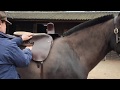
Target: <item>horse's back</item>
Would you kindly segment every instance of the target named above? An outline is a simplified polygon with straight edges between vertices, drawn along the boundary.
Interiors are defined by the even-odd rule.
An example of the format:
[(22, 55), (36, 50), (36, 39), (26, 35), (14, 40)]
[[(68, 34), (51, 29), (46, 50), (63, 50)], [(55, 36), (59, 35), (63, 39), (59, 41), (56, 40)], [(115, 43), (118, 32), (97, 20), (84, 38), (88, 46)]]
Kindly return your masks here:
[[(77, 58), (75, 53), (74, 52), (71, 48), (67, 41), (67, 38), (65, 37), (62, 37), (58, 38), (54, 40), (50, 51), (46, 59), (44, 60), (43, 64), (43, 68), (42, 70), (41, 65), (39, 61), (37, 62), (36, 62), (32, 60), (28, 67), (24, 68), (18, 68), (18, 71), (22, 79), (42, 79), (40, 78), (47, 79), (83, 79), (88, 77), (84, 74), (84, 73), (82, 65), (79, 64), (79, 58)], [(38, 63), (41, 66), (39, 67), (38, 68)], [(40, 76), (43, 75), (43, 77)]]

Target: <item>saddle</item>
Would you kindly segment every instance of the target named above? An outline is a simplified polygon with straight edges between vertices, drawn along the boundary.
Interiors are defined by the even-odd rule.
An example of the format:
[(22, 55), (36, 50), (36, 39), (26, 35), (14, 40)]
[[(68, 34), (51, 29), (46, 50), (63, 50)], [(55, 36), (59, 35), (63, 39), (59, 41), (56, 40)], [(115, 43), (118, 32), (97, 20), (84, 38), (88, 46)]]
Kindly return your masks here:
[(32, 50), (33, 56), (33, 60), (38, 61), (44, 61), (47, 57), (49, 53), (52, 46), (53, 40), (53, 39), (50, 35), (44, 34), (42, 35), (37, 35), (33, 36), (33, 38), (29, 41), (33, 43), (34, 43)]
[[(34, 46), (32, 47), (32, 51), (33, 57), (31, 58), (35, 61), (41, 61), (41, 62), (45, 60), (47, 57), (49, 53), (52, 46), (53, 40), (52, 36), (49, 35), (44, 33), (34, 33), (33, 37), (29, 40), (23, 42), (22, 46), (21, 47), (22, 49), (25, 45), (25, 47), (30, 45)], [(23, 33), (19, 32), (15, 32), (14, 35), (18, 35), (19, 36), (23, 34), (24, 33), (26, 32), (21, 32)]]

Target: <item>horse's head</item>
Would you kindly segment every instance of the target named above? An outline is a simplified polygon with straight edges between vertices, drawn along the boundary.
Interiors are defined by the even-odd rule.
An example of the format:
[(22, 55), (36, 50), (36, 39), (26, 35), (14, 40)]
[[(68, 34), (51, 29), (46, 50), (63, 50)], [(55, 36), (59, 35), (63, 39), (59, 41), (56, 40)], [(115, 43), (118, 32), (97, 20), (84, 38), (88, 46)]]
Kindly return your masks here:
[(114, 31), (113, 37), (111, 39), (111, 46), (112, 46), (114, 51), (116, 51), (119, 55), (120, 53), (120, 12), (119, 15), (115, 17), (114, 18), (114, 28), (113, 33)]

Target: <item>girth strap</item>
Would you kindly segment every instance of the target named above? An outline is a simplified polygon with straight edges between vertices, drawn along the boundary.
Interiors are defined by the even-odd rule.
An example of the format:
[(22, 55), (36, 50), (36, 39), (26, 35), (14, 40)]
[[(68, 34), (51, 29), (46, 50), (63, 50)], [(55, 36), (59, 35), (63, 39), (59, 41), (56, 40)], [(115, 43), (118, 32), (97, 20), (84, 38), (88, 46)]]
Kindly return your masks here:
[[(37, 67), (42, 69), (40, 69), (40, 79), (43, 79), (44, 78), (43, 71), (43, 61), (37, 61)], [(40, 66), (41, 66), (42, 67), (40, 67)]]

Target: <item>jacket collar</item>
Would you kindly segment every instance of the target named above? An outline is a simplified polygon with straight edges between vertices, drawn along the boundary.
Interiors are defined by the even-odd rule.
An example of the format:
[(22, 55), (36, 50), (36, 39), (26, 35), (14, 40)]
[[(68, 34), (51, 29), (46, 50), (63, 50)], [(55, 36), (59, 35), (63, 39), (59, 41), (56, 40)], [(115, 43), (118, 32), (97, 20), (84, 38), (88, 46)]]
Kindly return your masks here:
[(0, 32), (0, 38), (12, 38), (10, 36), (2, 32)]

